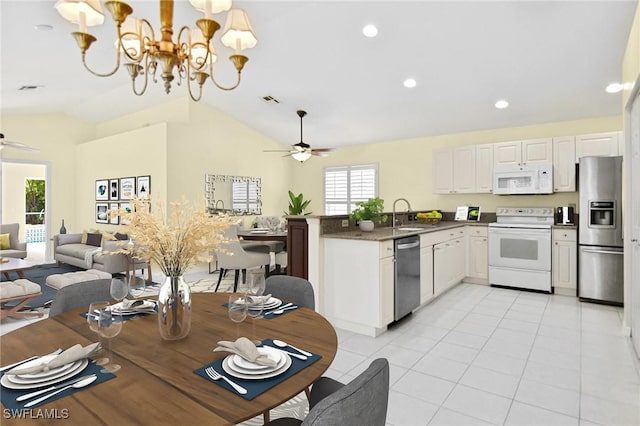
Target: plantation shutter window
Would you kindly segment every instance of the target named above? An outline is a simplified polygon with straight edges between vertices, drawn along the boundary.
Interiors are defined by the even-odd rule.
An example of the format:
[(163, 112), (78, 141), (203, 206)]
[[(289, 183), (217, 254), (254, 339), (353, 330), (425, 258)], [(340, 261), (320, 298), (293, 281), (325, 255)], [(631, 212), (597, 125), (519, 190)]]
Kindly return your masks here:
[(355, 202), (364, 201), (377, 196), (377, 165), (352, 165), (348, 166), (330, 167), (324, 169), (325, 197), (325, 215), (342, 215), (350, 213), (355, 207)]

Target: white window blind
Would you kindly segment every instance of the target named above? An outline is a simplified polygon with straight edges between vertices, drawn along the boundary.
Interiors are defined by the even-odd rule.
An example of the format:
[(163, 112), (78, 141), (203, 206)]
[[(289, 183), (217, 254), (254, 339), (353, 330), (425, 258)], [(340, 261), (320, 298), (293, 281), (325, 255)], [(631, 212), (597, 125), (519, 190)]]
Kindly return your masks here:
[(247, 182), (232, 182), (232, 208), (234, 209), (252, 211), (257, 211), (258, 206), (257, 187), (257, 182), (253, 181)]
[(324, 172), (325, 186), (325, 215), (332, 215), (349, 214), (355, 207), (355, 202), (364, 201), (377, 196), (377, 165), (351, 165), (351, 166), (326, 167)]

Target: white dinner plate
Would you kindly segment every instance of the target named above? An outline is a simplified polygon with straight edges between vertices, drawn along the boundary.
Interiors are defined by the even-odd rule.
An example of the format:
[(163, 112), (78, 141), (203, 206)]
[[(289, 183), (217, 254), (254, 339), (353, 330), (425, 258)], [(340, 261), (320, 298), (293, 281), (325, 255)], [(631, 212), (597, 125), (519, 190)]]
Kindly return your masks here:
[(262, 309), (266, 310), (275, 308), (281, 305), (282, 301), (281, 300), (277, 298), (271, 297), (269, 300), (260, 306), (259, 305), (249, 306), (250, 311), (251, 310), (258, 310)]
[(235, 377), (243, 379), (256, 380), (264, 379), (277, 376), (283, 373), (290, 367), (292, 363), (290, 355), (282, 354), (285, 359), (285, 363), (280, 368), (261, 374), (246, 374), (238, 372), (229, 366), (231, 356), (229, 356), (224, 359), (222, 365), (224, 371), (229, 374)]
[(129, 306), (130, 302), (123, 306), (122, 302), (113, 305), (112, 309), (117, 312), (121, 313), (123, 315), (132, 315), (140, 313), (148, 313), (154, 310), (156, 305), (154, 301), (144, 300), (143, 303), (132, 308)]
[[(8, 380), (13, 383), (20, 384), (35, 384), (55, 379), (63, 376), (69, 373), (78, 368), (82, 361), (78, 360), (76, 361), (65, 365), (65, 369), (56, 373), (39, 377), (26, 377), (26, 375), (9, 375)], [(46, 372), (50, 374), (50, 371)]]
[(229, 356), (231, 357), (229, 366), (239, 372), (249, 374), (253, 372), (264, 373), (270, 370), (275, 370), (281, 367), (285, 362), (285, 354), (279, 351), (269, 347), (261, 347), (257, 349), (261, 354), (265, 354), (277, 364), (273, 367), (271, 367), (253, 363), (236, 354)]
[(249, 233), (254, 234), (265, 234), (269, 233), (269, 230), (253, 230)]
[(37, 388), (44, 387), (64, 381), (82, 372), (87, 366), (89, 362), (86, 358), (80, 361), (79, 366), (70, 371), (66, 374), (57, 378), (32, 384), (20, 384), (11, 382), (8, 375), (4, 375), (0, 380), (0, 384), (5, 387), (9, 389), (23, 390), (28, 389), (33, 389)]
[[(72, 367), (72, 363), (69, 363), (49, 370), (45, 372), (41, 372), (21, 375), (19, 376), (26, 379), (40, 379), (57, 374), (61, 372), (68, 372)], [(48, 355), (41, 357), (37, 358), (33, 360), (20, 365), (19, 368), (24, 368), (33, 367), (49, 362), (58, 356), (57, 354), (53, 355)]]

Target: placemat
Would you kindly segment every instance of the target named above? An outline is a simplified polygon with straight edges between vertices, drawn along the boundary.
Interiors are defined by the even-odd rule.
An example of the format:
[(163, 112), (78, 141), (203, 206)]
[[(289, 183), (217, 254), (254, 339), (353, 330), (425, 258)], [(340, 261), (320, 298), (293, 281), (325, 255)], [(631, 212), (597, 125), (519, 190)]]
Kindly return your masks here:
[[(223, 358), (195, 370), (194, 372), (205, 379), (225, 388), (237, 395), (249, 400), (253, 399), (262, 393), (275, 386), (308, 366), (321, 359), (320, 355), (313, 353), (311, 357), (304, 361), (291, 356), (292, 364), (286, 371), (279, 375), (271, 378), (257, 380), (253, 380), (237, 378), (226, 373), (222, 367)], [(222, 379), (214, 381), (206, 374), (204, 370), (211, 365), (218, 373), (225, 376), (239, 385), (247, 389), (247, 393), (243, 395), (236, 392), (227, 382)], [(261, 342), (263, 345), (275, 347), (272, 339), (266, 339)], [(292, 350), (293, 353), (298, 353), (296, 352)]]
[[(70, 388), (47, 399), (38, 404), (28, 407), (32, 409), (72, 394), (76, 392), (84, 390), (103, 382), (107, 381), (116, 377), (115, 374), (102, 370), (102, 367), (95, 364), (95, 361), (90, 361), (87, 367), (79, 373), (64, 381), (54, 385), (58, 388), (64, 387), (67, 382), (80, 377), (92, 374), (96, 374), (97, 378), (94, 382), (80, 389), (74, 388)], [(5, 409), (12, 410), (25, 410), (24, 405), (35, 399), (43, 396), (49, 393), (49, 392), (21, 402), (17, 402), (15, 398), (36, 391), (42, 388), (36, 388), (21, 390), (10, 389), (3, 387), (0, 396), (0, 400)], [(42, 387), (47, 389), (50, 385)], [(0, 374), (1, 377), (5, 374)]]

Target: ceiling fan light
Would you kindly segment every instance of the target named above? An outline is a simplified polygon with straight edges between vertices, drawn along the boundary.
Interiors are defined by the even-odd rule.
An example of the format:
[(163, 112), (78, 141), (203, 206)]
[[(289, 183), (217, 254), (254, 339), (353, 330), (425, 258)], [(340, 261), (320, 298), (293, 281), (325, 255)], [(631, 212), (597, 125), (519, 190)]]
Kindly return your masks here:
[(242, 9), (230, 9), (223, 31), (223, 34), (220, 41), (227, 47), (241, 51), (253, 47), (258, 43), (249, 21), (247, 13)]
[(104, 21), (104, 14), (102, 11), (99, 0), (58, 0), (54, 7), (63, 18), (72, 23), (80, 25), (81, 31), (83, 30), (82, 26), (92, 26), (101, 25)]
[(300, 151), (292, 154), (292, 157), (296, 160), (300, 162), (304, 162), (310, 158), (311, 157), (311, 153), (309, 151), (303, 150), (305, 151)]

